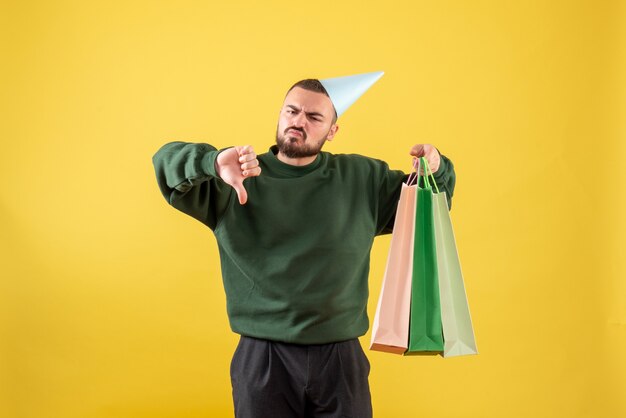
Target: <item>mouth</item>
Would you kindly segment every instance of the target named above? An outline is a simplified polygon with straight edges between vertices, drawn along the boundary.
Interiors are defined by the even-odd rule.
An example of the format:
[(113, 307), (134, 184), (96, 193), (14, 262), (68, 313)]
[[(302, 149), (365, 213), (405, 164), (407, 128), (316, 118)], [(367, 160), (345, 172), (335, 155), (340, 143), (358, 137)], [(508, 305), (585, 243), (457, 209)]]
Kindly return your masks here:
[(289, 129), (287, 132), (288, 134), (297, 135), (301, 137), (303, 137), (303, 133), (302, 132), (297, 130)]

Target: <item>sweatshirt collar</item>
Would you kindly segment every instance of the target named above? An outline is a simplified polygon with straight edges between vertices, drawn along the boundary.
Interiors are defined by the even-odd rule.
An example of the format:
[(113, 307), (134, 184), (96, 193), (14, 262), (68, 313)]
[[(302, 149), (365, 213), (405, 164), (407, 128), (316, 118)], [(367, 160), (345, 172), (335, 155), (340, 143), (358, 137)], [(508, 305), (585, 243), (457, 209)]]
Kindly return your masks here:
[(322, 159), (322, 152), (319, 152), (315, 160), (308, 164), (303, 166), (296, 166), (285, 163), (281, 161), (277, 158), (278, 148), (276, 145), (272, 145), (266, 154), (267, 158), (262, 159), (266, 164), (270, 170), (270, 172), (278, 173), (292, 177), (297, 177), (302, 176), (311, 172), (318, 168)]

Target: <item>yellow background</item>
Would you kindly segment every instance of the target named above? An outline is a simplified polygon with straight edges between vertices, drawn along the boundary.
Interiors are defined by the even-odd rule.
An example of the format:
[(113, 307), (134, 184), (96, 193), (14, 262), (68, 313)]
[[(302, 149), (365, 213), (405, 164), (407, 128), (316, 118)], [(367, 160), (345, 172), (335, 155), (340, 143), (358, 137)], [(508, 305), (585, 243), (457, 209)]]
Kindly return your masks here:
[[(624, 183), (626, 84), (625, 3), (618, 1), (386, 1), (358, 2), (24, 1), (0, 2), (1, 51), (0, 248), (0, 416), (8, 418), (99, 418), (232, 417), (229, 364), (237, 339), (228, 327), (216, 243), (209, 229), (166, 204), (157, 187), (150, 157), (163, 143), (174, 140), (210, 143), (218, 147), (250, 143), (261, 153), (273, 143), (278, 112), (287, 87), (303, 77), (325, 78), (379, 70), (387, 72), (340, 120), (340, 133), (325, 151), (356, 152), (388, 161), (393, 168), (409, 169), (408, 149), (415, 143), (432, 143), (454, 161), (458, 178), (452, 213), (480, 355), (460, 358), (406, 358), (367, 350), (370, 333), (361, 339), (372, 364), (371, 386), (376, 417), (626, 417), (626, 266), (623, 237), (626, 233)], [(373, 318), (389, 243), (389, 236), (377, 239), (372, 255), (369, 314)]]

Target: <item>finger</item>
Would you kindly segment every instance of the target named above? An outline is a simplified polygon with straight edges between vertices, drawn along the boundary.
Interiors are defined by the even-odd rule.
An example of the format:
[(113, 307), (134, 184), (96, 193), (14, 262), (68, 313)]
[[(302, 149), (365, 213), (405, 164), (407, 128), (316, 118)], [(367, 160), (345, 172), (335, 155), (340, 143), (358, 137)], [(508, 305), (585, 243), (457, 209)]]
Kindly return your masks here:
[(242, 173), (245, 177), (252, 177), (260, 175), (261, 171), (261, 167), (258, 167), (257, 165), (257, 167), (247, 170)]
[(428, 145), (427, 155), (426, 156), (429, 163), (429, 167), (434, 174), (439, 168), (440, 164), (440, 157), (439, 153), (435, 147), (431, 145)]
[(255, 160), (250, 161), (243, 164), (241, 164), (241, 167), (242, 171), (248, 170), (254, 168), (258, 166), (259, 164), (258, 160), (255, 159)]
[(433, 174), (439, 169), (440, 164), (440, 160), (437, 158), (430, 162), (429, 165)]
[(232, 185), (236, 192), (238, 196), (239, 204), (244, 205), (247, 201), (247, 192), (245, 188), (242, 183), (236, 183)]
[(249, 154), (254, 152), (252, 146), (248, 145), (245, 145), (244, 147), (243, 145), (239, 151), (239, 155), (241, 156)]
[(243, 163), (256, 159), (257, 156), (256, 153), (253, 152), (239, 156), (239, 162)]

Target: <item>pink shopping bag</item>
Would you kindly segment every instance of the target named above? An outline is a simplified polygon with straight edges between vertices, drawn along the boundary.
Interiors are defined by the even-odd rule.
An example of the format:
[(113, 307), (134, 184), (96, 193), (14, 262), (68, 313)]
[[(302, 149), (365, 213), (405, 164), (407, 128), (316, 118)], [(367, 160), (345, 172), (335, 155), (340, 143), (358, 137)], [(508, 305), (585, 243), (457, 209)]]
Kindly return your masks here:
[(402, 354), (407, 350), (408, 344), (411, 297), (411, 285), (413, 270), (413, 254), (416, 199), (416, 185), (402, 184), (401, 194), (398, 205), (384, 277), (372, 329), (371, 350), (386, 352), (397, 354)]

